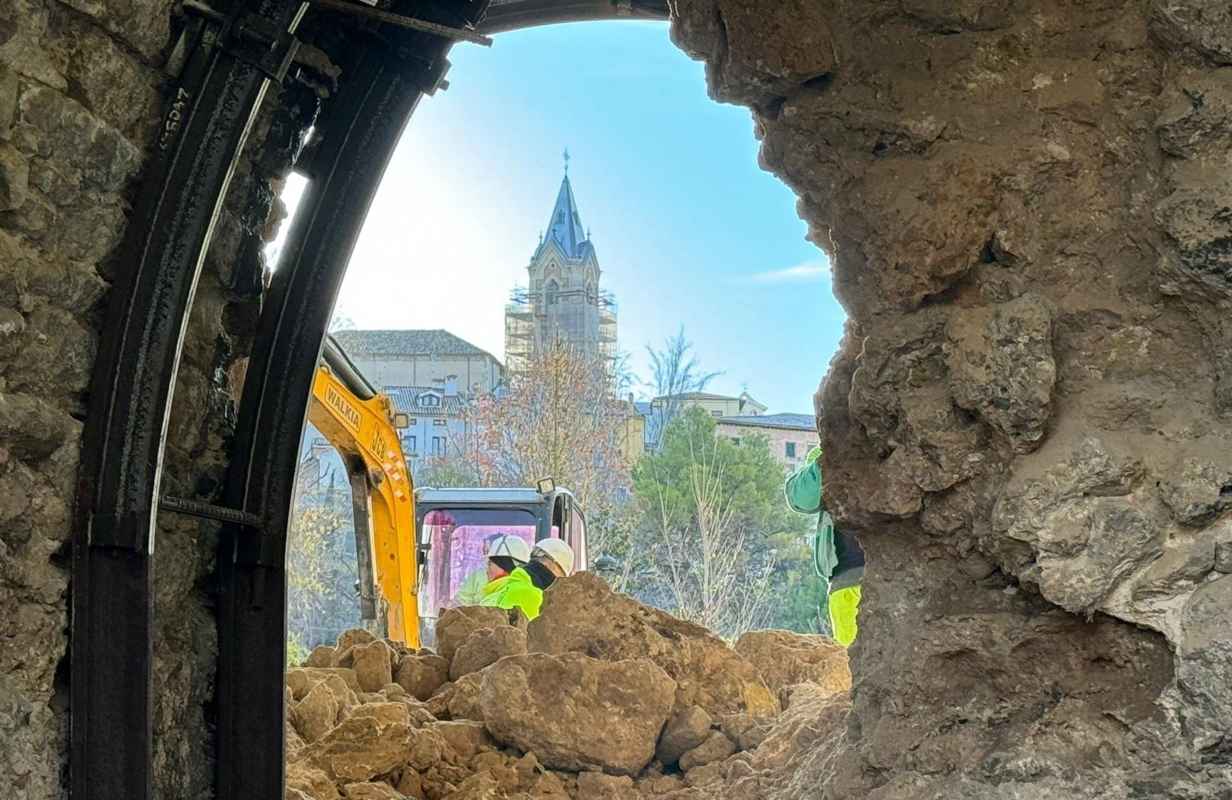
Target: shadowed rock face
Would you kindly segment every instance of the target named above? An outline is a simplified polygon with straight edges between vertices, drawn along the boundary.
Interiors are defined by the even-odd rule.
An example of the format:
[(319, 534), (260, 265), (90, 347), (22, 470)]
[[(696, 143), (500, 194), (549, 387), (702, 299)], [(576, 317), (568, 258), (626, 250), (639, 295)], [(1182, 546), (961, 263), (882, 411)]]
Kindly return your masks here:
[(1207, 0), (1147, 0), (1060, 6), (1042, 2), (826, 2), (815, 4), (681, 0), (672, 31), (677, 44), (705, 62), (713, 97), (752, 106), (764, 165), (796, 189), (812, 238), (833, 257), (834, 289), (850, 314), (846, 338), (819, 392), (827, 502), (841, 524), (859, 533), (869, 557), (860, 638), (853, 652), (854, 702), (846, 742), (796, 789), (800, 796), (877, 797), (1217, 797), (1232, 776), (1226, 731), (1232, 730), (1228, 570), (1232, 487), (1232, 326), (1227, 322), (1232, 288), (1232, 11)]

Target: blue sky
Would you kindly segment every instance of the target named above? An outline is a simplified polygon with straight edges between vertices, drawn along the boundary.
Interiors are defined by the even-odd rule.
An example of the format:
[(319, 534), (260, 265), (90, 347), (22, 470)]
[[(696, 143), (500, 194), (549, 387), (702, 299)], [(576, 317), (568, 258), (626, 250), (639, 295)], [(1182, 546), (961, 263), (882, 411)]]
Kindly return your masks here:
[(445, 328), (500, 356), (503, 349), (503, 306), (512, 286), (526, 283), (525, 268), (549, 216), (562, 174), (562, 149), (571, 151), (570, 174), (583, 223), (591, 229), (605, 285), (618, 299), (620, 349), (631, 353), (635, 372), (648, 379), (645, 345), (660, 343), (683, 325), (705, 369), (723, 371), (711, 390), (736, 393), (744, 388), (775, 411), (810, 412), (812, 394), (838, 344), (845, 315), (831, 293), (827, 259), (805, 236), (792, 192), (758, 165), (752, 119), (746, 109), (713, 103), (706, 94), (703, 68), (672, 46), (664, 23), (616, 22), (556, 26), (498, 35), (492, 49), (460, 44), (451, 51), (450, 89), (422, 101), (388, 170), (355, 253), (336, 311), (362, 327)]

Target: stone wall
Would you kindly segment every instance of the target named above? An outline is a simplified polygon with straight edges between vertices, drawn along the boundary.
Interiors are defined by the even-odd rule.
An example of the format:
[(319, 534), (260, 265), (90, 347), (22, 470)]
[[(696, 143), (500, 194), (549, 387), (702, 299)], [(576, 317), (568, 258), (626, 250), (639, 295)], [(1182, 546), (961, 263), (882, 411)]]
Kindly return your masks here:
[[(88, 387), (110, 281), (122, 268), (115, 254), (161, 117), (167, 53), (179, 21), (166, 0), (98, 4), (41, 0), (0, 0), (0, 377), (0, 618), (7, 620), (0, 655), (0, 786), (21, 797), (52, 798), (66, 793), (69, 684), (67, 648), (71, 504)], [(233, 428), (244, 363), (266, 280), (260, 247), (274, 200), (272, 182), (285, 172), (305, 116), (314, 112), (315, 100), (301, 86), (270, 94), (224, 206), (198, 288), (176, 387), (164, 472), (164, 492), (207, 500), (217, 496), (224, 473), (226, 440)], [(162, 515), (155, 547), (155, 788), (161, 797), (208, 797), (211, 765), (208, 711), (217, 643), (207, 584), (215, 556), (216, 530), (210, 524)]]
[(822, 387), (827, 502), (842, 524), (860, 534), (869, 556), (860, 638), (853, 652), (854, 711), (840, 751), (800, 791), (832, 797), (1217, 797), (1232, 781), (1232, 523), (1231, 343), (1232, 239), (1232, 11), (1213, 0), (965, 1), (680, 0), (672, 34), (684, 49), (705, 61), (713, 97), (752, 107), (764, 165), (795, 189), (813, 240), (833, 255), (836, 291), (851, 316), (847, 335)]
[(0, 619), (5, 620), (0, 655), (0, 784), (12, 797), (49, 798), (62, 795), (66, 767), (68, 684), (67, 644), (70, 519), (80, 434), (107, 286), (117, 267), (108, 259), (122, 236), (129, 200), (158, 120), (161, 52), (169, 34), (169, 3), (100, 4), (7, 0), (0, 2), (0, 590)]

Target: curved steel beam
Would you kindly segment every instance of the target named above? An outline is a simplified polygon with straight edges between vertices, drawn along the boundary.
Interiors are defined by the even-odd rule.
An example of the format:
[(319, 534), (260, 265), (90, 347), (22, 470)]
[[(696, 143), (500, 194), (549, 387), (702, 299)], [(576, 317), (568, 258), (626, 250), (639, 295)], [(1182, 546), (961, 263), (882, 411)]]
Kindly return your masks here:
[(669, 16), (668, 1), (662, 0), (493, 0), (486, 16), (477, 27), (478, 32), (489, 34), (551, 24), (570, 22), (631, 19), (666, 20)]
[[(302, 437), (312, 385), (330, 316), (354, 246), (388, 162), (421, 96), (436, 87), (447, 63), (443, 57), (452, 42), (423, 32), (384, 30), (380, 36), (338, 53), (344, 83), (316, 122), (320, 142), (302, 167), (310, 180), (295, 217), (262, 316), (246, 376), (228, 472), (227, 505), (261, 510), (265, 525), (257, 537), (230, 526), (220, 545), (219, 664), (215, 699), (218, 710), (216, 795), (220, 800), (282, 797), (284, 729), (283, 697), (286, 629), (286, 546)], [(481, 3), (456, 3), (448, 19), (440, 6), (433, 8), (432, 21), (459, 26), (472, 23), (484, 8)], [(401, 4), (410, 13), (416, 4)]]
[[(220, 14), (226, 24), (206, 34), (186, 65), (170, 105), (121, 249), (121, 272), (111, 288), (105, 331), (94, 366), (78, 476), (73, 547), (71, 668), (71, 784), (74, 800), (123, 797), (144, 800), (152, 795), (152, 554), (165, 436), (182, 345), (202, 261), (237, 158), (269, 81), (258, 58), (245, 58), (244, 44), (224, 48), (246, 4), (236, 3), (234, 15)], [(299, 17), (297, 0), (267, 0), (252, 4), (255, 15), (247, 20), (275, 31), (293, 31)]]

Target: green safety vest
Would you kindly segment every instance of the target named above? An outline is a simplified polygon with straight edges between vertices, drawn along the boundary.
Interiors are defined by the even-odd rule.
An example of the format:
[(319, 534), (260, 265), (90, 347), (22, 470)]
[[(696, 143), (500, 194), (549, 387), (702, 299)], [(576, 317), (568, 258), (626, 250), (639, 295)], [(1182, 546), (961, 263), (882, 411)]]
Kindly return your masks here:
[(520, 608), (528, 619), (532, 620), (538, 617), (543, 600), (543, 591), (534, 585), (529, 574), (523, 568), (517, 567), (508, 575), (489, 582), (483, 589), (483, 597), (479, 605), (507, 609)]

